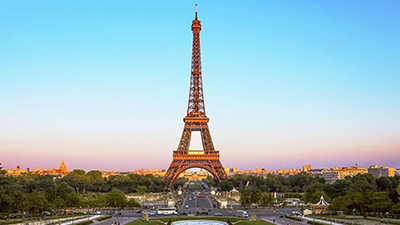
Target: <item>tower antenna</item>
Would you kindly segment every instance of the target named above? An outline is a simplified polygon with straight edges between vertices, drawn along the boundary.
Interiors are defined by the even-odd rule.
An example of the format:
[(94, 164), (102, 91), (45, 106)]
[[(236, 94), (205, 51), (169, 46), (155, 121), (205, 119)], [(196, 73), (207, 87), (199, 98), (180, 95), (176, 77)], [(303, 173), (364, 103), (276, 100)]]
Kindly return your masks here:
[(195, 17), (197, 20), (197, 15), (198, 9), (197, 8), (197, 4), (195, 4)]

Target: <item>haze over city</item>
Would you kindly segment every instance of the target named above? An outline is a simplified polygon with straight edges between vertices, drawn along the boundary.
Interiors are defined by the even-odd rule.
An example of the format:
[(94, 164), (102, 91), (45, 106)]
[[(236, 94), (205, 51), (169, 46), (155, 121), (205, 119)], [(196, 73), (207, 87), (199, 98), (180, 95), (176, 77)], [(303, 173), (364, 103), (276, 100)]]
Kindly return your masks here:
[[(12, 1), (0, 3), (0, 103), (0, 162), (4, 168), (29, 167), (53, 168), (64, 159), (70, 169), (133, 170), (140, 168), (168, 168), (181, 136), (188, 103), (192, 37), (190, 26), (194, 16), (194, 4), (198, 3), (199, 19), (202, 25), (201, 38), (202, 67), (206, 113), (210, 120), (208, 124), (215, 147), (219, 150), (223, 167), (236, 167), (240, 169), (264, 168), (270, 170), (282, 168), (299, 168), (307, 163), (315, 167), (327, 167), (356, 165), (366, 167), (372, 164), (400, 168), (400, 144), (400, 42), (400, 3), (387, 1), (331, 1), (301, 3), (293, 1), (213, 2), (177, 1), (167, 2), (161, 1), (143, 2), (107, 1), (85, 2), (76, 1), (60, 2), (47, 1), (41, 2)], [(201, 148), (199, 135), (193, 136), (191, 149)]]

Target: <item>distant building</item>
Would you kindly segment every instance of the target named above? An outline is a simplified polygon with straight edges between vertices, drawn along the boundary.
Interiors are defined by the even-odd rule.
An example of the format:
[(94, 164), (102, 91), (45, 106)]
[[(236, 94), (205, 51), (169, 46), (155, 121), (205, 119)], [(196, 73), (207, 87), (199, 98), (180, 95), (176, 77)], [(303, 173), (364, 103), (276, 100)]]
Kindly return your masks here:
[(62, 162), (59, 168), (59, 171), (62, 173), (67, 173), (67, 168), (63, 159)]
[(54, 168), (49, 170), (47, 169), (41, 169), (35, 168), (33, 172), (31, 172), (29, 168), (26, 170), (21, 169), (18, 165), (16, 168), (17, 169), (5, 170), (7, 171), (7, 175), (15, 176), (19, 176), (22, 173), (33, 173), (43, 175), (49, 175), (53, 177), (54, 178), (62, 177), (68, 174), (67, 168), (64, 162), (64, 160), (62, 160), (62, 162), (58, 169)]
[(182, 174), (184, 175), (179, 177), (189, 178), (188, 179), (190, 180), (188, 181), (199, 180), (206, 179), (208, 175), (207, 173), (203, 172), (193, 172), (191, 173), (182, 173), (181, 176)]
[(327, 171), (323, 173), (322, 176), (325, 179), (326, 183), (332, 184), (337, 180), (341, 178), (339, 178), (340, 176), (338, 171)]
[(280, 169), (276, 171), (276, 174), (285, 176), (286, 177), (294, 175), (299, 173), (302, 171), (299, 169), (292, 168), (294, 169)]
[(368, 169), (368, 173), (373, 175), (375, 178), (384, 177), (391, 177), (395, 176), (396, 170), (397, 169), (389, 167), (383, 166), (385, 167), (380, 167), (376, 165), (371, 165)]
[(19, 165), (17, 165), (16, 169), (5, 169), (6, 173), (6, 175), (14, 176), (18, 176), (22, 173), (27, 173), (28, 171), (21, 169), (20, 169)]
[(342, 168), (337, 167), (326, 169), (322, 172), (322, 176), (326, 181), (326, 182), (331, 184), (335, 182), (335, 181), (339, 179), (343, 179), (347, 176), (353, 177), (354, 176), (358, 174), (365, 174), (368, 172), (366, 168), (356, 167), (358, 166), (353, 166), (351, 167), (340, 167)]
[(311, 169), (307, 172), (309, 173), (314, 177), (323, 177), (323, 175), (326, 169)]
[(311, 165), (309, 164), (305, 165), (304, 165), (302, 169), (303, 172), (307, 172), (311, 170)]
[(225, 172), (229, 175), (234, 175), (238, 173), (240, 171), (236, 168), (225, 168)]

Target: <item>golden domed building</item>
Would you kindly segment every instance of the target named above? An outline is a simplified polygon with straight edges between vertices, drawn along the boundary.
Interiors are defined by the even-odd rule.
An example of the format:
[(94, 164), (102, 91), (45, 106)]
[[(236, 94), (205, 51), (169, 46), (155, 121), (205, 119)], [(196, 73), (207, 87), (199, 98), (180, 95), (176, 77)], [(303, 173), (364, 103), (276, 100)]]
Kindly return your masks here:
[(67, 168), (64, 162), (64, 160), (62, 160), (62, 162), (59, 168), (60, 173), (62, 174), (66, 174), (67, 172)]

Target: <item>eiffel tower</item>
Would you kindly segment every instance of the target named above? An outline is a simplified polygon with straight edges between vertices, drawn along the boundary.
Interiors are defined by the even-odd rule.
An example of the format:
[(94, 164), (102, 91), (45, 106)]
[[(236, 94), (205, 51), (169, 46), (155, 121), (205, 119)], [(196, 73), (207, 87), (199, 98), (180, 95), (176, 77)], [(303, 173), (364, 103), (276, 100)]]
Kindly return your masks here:
[[(196, 6), (195, 19), (193, 20), (191, 28), (193, 32), (193, 45), (192, 50), (191, 73), (189, 97), (187, 113), (187, 116), (183, 119), (185, 123), (183, 131), (177, 150), (173, 152), (173, 159), (164, 177), (167, 186), (171, 187), (175, 182), (180, 174), (186, 170), (192, 168), (201, 168), (210, 172), (218, 183), (222, 180), (228, 178), (226, 173), (219, 159), (219, 152), (215, 150), (212, 140), (208, 125), (209, 118), (206, 116), (203, 92), (200, 46), (200, 38), (201, 24), (197, 17), (197, 3)], [(192, 131), (200, 131), (202, 139), (203, 150), (189, 150)]]

